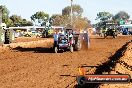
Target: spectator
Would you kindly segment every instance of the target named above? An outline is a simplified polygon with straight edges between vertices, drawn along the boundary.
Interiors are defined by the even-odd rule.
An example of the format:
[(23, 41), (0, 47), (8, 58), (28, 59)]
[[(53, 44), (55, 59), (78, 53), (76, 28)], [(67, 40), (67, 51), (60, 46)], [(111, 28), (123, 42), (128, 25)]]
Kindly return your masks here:
[(54, 40), (54, 46), (57, 46), (58, 42), (59, 35), (57, 31), (56, 31), (54, 35), (53, 34)]

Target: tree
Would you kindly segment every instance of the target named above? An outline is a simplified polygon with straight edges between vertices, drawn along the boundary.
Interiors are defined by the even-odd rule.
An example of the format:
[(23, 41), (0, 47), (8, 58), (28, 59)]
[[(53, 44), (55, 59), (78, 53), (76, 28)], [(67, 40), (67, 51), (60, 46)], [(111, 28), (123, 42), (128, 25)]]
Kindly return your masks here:
[[(13, 15), (9, 17), (9, 11), (6, 7), (6, 6), (1, 5), (0, 7), (0, 11), (2, 14), (2, 22), (7, 24), (7, 27), (16, 26), (31, 26), (34, 24), (30, 21), (27, 21), (25, 18), (24, 21), (22, 17), (17, 15)], [(1, 17), (0, 16), (0, 18), (1, 18)]]
[(67, 27), (72, 27), (77, 31), (84, 29), (88, 27), (91, 27), (90, 21), (85, 17), (82, 17), (83, 9), (80, 5), (74, 5), (72, 6), (73, 12), (72, 18), (73, 20), (73, 24), (71, 25), (70, 23), (71, 19), (70, 21), (71, 10), (71, 6), (69, 6), (65, 7), (62, 11), (63, 20), (63, 24)]
[(28, 20), (24, 19), (20, 16), (16, 15), (12, 15), (12, 17), (11, 15), (8, 23), (8, 26), (32, 26), (34, 24), (30, 21), (26, 21)]
[[(2, 21), (3, 23), (7, 23), (8, 22), (9, 12), (9, 10), (5, 7), (7, 6), (1, 5), (0, 7), (0, 11), (2, 14)], [(1, 18), (1, 17), (0, 16), (0, 18)]]
[[(72, 14), (73, 23), (72, 21), (73, 25), (72, 26), (74, 26), (75, 22), (75, 20), (76, 22), (78, 18), (81, 18), (83, 12), (83, 8), (79, 5), (76, 5), (76, 4), (72, 6), (72, 10), (73, 16)], [(71, 23), (70, 25), (71, 21), (71, 17), (70, 19), (71, 11), (71, 6), (68, 6), (63, 9), (62, 10), (62, 15), (64, 19), (63, 23), (64, 23), (65, 26), (68, 26), (66, 25), (71, 26)]]
[(60, 26), (64, 24), (64, 17), (62, 15), (56, 14), (54, 15), (52, 15), (50, 19), (51, 19), (52, 22), (50, 23), (54, 26)]
[(41, 25), (42, 26), (46, 26), (46, 23), (49, 19), (49, 14), (46, 13), (42, 11), (38, 11), (40, 12), (37, 12), (30, 17), (32, 21), (36, 22), (35, 23), (36, 25), (36, 23)]
[(21, 26), (33, 26), (33, 23), (30, 21), (25, 20), (27, 19), (23, 19), (21, 23)]
[(75, 29), (76, 27), (76, 31), (77, 31), (91, 27), (90, 21), (85, 17), (77, 17), (79, 18), (75, 21), (74, 22), (73, 26), (74, 26)]
[(119, 22), (122, 20), (125, 21), (129, 19), (130, 17), (128, 13), (124, 11), (121, 11), (117, 13), (113, 18), (114, 21)]
[(7, 21), (6, 25), (8, 26), (6, 27), (10, 27), (14, 26), (14, 25), (13, 21), (9, 18)]
[[(83, 12), (83, 8), (79, 5), (73, 5), (72, 7), (73, 11), (72, 9), (73, 13), (73, 15), (76, 16), (81, 16)], [(66, 15), (70, 16), (71, 12), (71, 6), (69, 6), (65, 7), (62, 11), (62, 15)]]
[(21, 16), (13, 15), (11, 16), (10, 17), (10, 18), (13, 22), (14, 26), (21, 26), (22, 22), (22, 20)]
[(107, 12), (99, 12), (97, 15), (96, 20), (100, 19), (98, 20), (102, 21), (107, 21), (111, 19), (113, 15), (111, 13)]

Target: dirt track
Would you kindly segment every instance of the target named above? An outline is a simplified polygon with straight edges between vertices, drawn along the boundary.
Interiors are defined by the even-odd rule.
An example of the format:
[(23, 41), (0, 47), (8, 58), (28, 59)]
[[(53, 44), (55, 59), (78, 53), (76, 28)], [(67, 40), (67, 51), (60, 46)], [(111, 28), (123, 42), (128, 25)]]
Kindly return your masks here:
[[(113, 69), (112, 70), (111, 72), (110, 70), (110, 74), (129, 74), (131, 78), (132, 76), (132, 40), (131, 42), (126, 45), (128, 46), (125, 46), (121, 49), (123, 49), (122, 55), (124, 56), (122, 56), (117, 60), (115, 65)], [(132, 86), (132, 82), (125, 84), (104, 84), (100, 85), (100, 88), (131, 88)]]
[[(0, 54), (0, 88), (66, 88), (69, 85), (69, 87), (72, 87), (69, 84), (74, 81), (75, 79), (75, 77), (73, 76), (77, 75), (78, 70), (77, 67), (83, 65), (94, 66), (107, 60), (108, 57), (113, 54), (126, 42), (132, 39), (132, 37), (130, 36), (122, 36), (115, 39), (110, 38), (104, 39), (103, 39), (99, 37), (92, 37), (91, 40), (91, 46), (89, 50), (82, 50), (78, 52), (70, 53), (71, 52), (57, 53), (59, 54), (52, 53), (50, 49), (46, 48), (47, 43), (45, 46), (43, 45), (38, 44), (37, 46), (36, 45), (30, 49), (31, 48), (18, 48), (15, 50), (8, 51), (2, 52)], [(16, 40), (19, 41), (21, 41), (21, 39)], [(38, 47), (40, 48), (34, 48), (37, 47)], [(39, 47), (43, 47), (42, 46), (44, 47), (42, 48)], [(67, 76), (70, 75), (72, 76)]]

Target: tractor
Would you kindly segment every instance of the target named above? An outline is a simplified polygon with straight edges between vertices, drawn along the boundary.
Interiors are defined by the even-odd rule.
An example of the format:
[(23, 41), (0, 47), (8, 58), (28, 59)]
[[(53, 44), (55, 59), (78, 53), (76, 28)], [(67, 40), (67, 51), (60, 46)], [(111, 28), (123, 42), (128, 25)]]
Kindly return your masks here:
[(116, 29), (113, 28), (109, 28), (105, 30), (107, 31), (104, 32), (104, 38), (106, 38), (108, 36), (113, 36), (114, 39), (115, 37), (116, 39), (117, 35)]
[(111, 37), (116, 38), (118, 33), (117, 26), (116, 24), (112, 23), (104, 23), (103, 30), (103, 34), (105, 39), (107, 36), (113, 36)]
[(55, 45), (54, 48), (55, 53), (59, 52), (57, 51), (59, 50), (63, 50), (64, 51), (69, 49), (71, 53), (72, 51), (73, 53), (73, 44), (72, 40), (74, 39), (70, 38), (72, 39), (68, 39), (66, 35), (60, 34), (58, 38), (58, 40)]
[(53, 37), (55, 31), (59, 31), (57, 32), (62, 33), (60, 32), (64, 30), (64, 27), (60, 26), (50, 26), (52, 27), (47, 27), (43, 30), (42, 35), (43, 38), (49, 38)]
[(8, 44), (14, 41), (15, 37), (13, 29), (6, 28), (6, 24), (4, 25), (3, 26), (3, 22), (0, 26), (0, 44)]
[(54, 33), (54, 28), (50, 27), (45, 27), (45, 28), (42, 33), (42, 38), (52, 38)]
[(65, 29), (64, 32), (64, 34), (59, 34), (58, 41), (54, 43), (54, 52), (56, 53), (60, 50), (70, 50), (70, 52), (73, 52), (75, 49), (77, 51), (81, 49), (81, 47), (80, 34), (78, 33), (76, 33), (72, 30), (74, 29)]
[(73, 46), (74, 50), (79, 51), (81, 48), (81, 37), (79, 32), (75, 31), (72, 30), (74, 29), (69, 28), (71, 29), (65, 29), (66, 33), (69, 33), (71, 31), (73, 35)]

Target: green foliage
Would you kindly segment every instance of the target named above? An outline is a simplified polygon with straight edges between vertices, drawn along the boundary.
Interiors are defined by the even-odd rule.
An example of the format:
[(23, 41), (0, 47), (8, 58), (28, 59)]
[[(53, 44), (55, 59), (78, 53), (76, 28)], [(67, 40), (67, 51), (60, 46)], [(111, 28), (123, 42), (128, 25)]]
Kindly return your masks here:
[(33, 26), (33, 23), (30, 21), (25, 20), (27, 19), (22, 19), (21, 24), (21, 26)]
[(0, 6), (0, 11), (2, 14), (2, 21), (3, 23), (7, 23), (9, 15), (9, 10), (5, 7), (7, 6), (1, 5)]
[[(51, 23), (48, 25), (59, 26), (66, 26), (70, 24), (70, 18), (71, 8), (71, 7), (69, 6), (65, 7), (62, 11), (62, 15), (56, 14), (51, 16), (49, 20), (49, 14), (46, 13), (42, 11), (39, 11), (34, 14), (30, 17), (32, 21), (33, 21), (37, 24), (40, 24), (42, 26), (46, 26), (47, 21), (48, 22)], [(2, 12), (2, 16), (3, 16), (2, 18), (3, 22), (7, 24), (7, 27), (14, 26), (31, 26), (34, 24), (30, 21), (26, 21), (28, 20), (22, 18), (22, 17), (17, 15), (13, 15), (9, 17), (9, 10), (5, 7), (7, 6), (0, 6), (0, 8)], [(80, 5), (73, 5), (73, 26), (78, 29), (83, 29), (87, 27), (88, 27), (89, 23), (90, 25), (89, 20), (87, 20), (87, 18), (82, 17), (83, 10)]]
[(2, 14), (2, 22), (7, 24), (7, 27), (16, 26), (31, 26), (34, 24), (31, 22), (26, 20), (26, 18), (24, 21), (22, 17), (17, 15), (13, 15), (9, 17), (9, 11), (6, 7), (6, 6), (1, 5), (0, 8), (0, 10)]
[(15, 25), (14, 24), (12, 20), (10, 19), (8, 19), (7, 24), (6, 22), (7, 27), (11, 27)]
[(12, 26), (32, 26), (34, 24), (30, 21), (26, 21), (28, 20), (24, 19), (20, 16), (16, 15), (12, 15), (11, 17), (10, 15), (10, 18), (8, 22), (9, 25)]
[(102, 21), (107, 21), (111, 19), (113, 15), (111, 13), (107, 12), (99, 12), (97, 15), (96, 20), (100, 19), (98, 20)]
[(124, 11), (121, 11), (117, 13), (113, 18), (113, 20), (117, 21), (118, 23), (120, 20), (124, 20), (124, 21), (129, 19), (130, 17), (128, 13)]
[(46, 13), (42, 11), (38, 11), (40, 12), (37, 12), (30, 17), (32, 21), (34, 21), (36, 24), (36, 20), (38, 24), (42, 25), (46, 25), (46, 23), (49, 19), (49, 14)]
[(15, 24), (23, 22), (22, 21), (22, 20), (21, 16), (13, 15), (11, 16), (10, 17), (10, 18), (13, 22)]
[(59, 26), (63, 24), (64, 24), (64, 17), (62, 15), (56, 14), (54, 15), (52, 15), (50, 19), (51, 19), (50, 22), (53, 26)]

